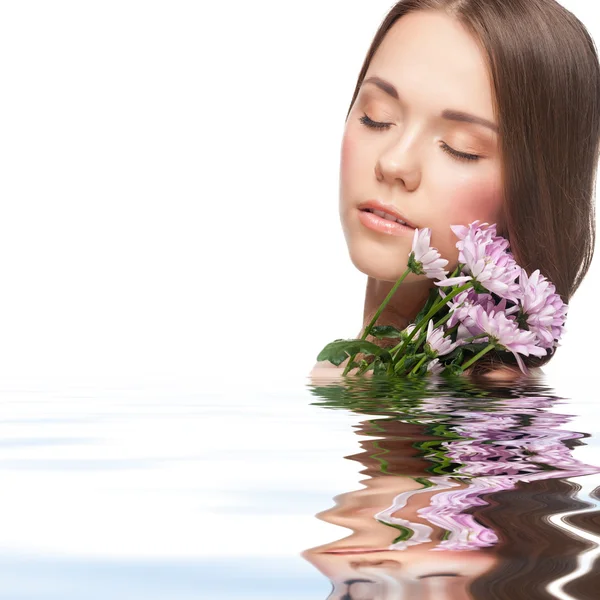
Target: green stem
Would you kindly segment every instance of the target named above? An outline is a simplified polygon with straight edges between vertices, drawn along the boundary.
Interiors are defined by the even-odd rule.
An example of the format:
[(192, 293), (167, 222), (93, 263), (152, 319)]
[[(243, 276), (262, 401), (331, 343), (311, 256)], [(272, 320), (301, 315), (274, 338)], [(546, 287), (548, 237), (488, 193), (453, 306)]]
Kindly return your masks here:
[(413, 369), (410, 373), (409, 376), (415, 374), (422, 365), (426, 359), (427, 357), (428, 356), (423, 356), (419, 362)]
[(408, 267), (406, 270), (394, 285), (382, 303), (369, 324), (362, 335), (361, 339), (364, 340), (389, 302), (400, 285), (411, 271)]
[(410, 356), (406, 355), (402, 357), (394, 367), (394, 372), (398, 375), (402, 369), (402, 375), (408, 375), (410, 371), (410, 368), (407, 370), (403, 368), (407, 358), (421, 359), (423, 357), (427, 357), (426, 353), (419, 353)]
[(465, 372), (464, 371), (470, 366), (495, 347), (495, 344), (491, 343), (482, 350), (476, 355), (464, 363), (461, 367), (461, 371)]
[(441, 301), (434, 305), (415, 327), (405, 340), (390, 350), (395, 356), (398, 356), (403, 351), (414, 336), (414, 335), (426, 325), (431, 317), (441, 309), (447, 302), (473, 285), (473, 281), (469, 281), (451, 292), (444, 298)]
[(447, 330), (447, 337), (449, 337), (453, 335), (458, 329), (459, 327), (459, 323), (458, 323), (454, 325), (454, 326)]
[(406, 358), (406, 356), (403, 356), (398, 362), (394, 364), (394, 372), (397, 373), (398, 373), (403, 366)]
[(414, 352), (415, 351), (416, 353), (418, 350), (425, 341), (427, 337), (427, 333), (424, 329), (415, 344)]
[[(433, 329), (435, 329), (441, 326), (447, 322), (451, 317), (453, 313), (449, 313), (441, 319), (434, 323)], [(421, 345), (426, 339), (426, 332), (423, 332), (415, 344), (415, 351), (419, 349)], [(451, 334), (455, 330), (457, 326), (448, 331), (448, 334)], [(396, 354), (391, 355), (395, 358), (399, 352), (396, 349)]]
[(434, 323), (433, 329), (434, 328), (435, 329), (446, 323), (451, 317), (452, 315), (452, 313), (448, 313), (448, 314), (443, 317), (443, 318)]
[[(402, 275), (394, 285), (382, 303), (369, 324), (363, 333), (360, 339), (365, 340), (370, 331), (400, 285), (411, 271), (408, 267)], [(350, 366), (357, 354), (353, 354), (350, 358), (343, 372), (343, 375), (347, 375), (348, 371), (350, 370)]]
[[(427, 336), (427, 332), (423, 330), (415, 345), (414, 352), (418, 351), (421, 346), (425, 341)], [(434, 323), (433, 330), (439, 327), (448, 321), (451, 317), (453, 313), (449, 313), (441, 319)]]
[(458, 263), (456, 268), (454, 272), (450, 275), (450, 278), (453, 278), (458, 276), (462, 269), (464, 265), (460, 263)]
[(490, 336), (486, 333), (482, 333), (475, 336), (470, 337), (463, 340), (465, 343), (471, 342), (482, 337), (488, 337)]
[(357, 374), (360, 375), (364, 374), (365, 373), (371, 369), (374, 368), (375, 364), (375, 360), (372, 361), (372, 362), (367, 365), (362, 366), (358, 371)]

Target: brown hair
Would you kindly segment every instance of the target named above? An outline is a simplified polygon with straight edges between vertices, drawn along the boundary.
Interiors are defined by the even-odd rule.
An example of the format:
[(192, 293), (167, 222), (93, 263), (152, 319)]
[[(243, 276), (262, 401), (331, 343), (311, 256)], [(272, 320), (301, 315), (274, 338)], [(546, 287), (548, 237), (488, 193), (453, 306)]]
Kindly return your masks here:
[[(597, 49), (585, 26), (570, 12), (554, 0), (402, 0), (394, 5), (379, 26), (360, 71), (346, 120), (349, 115), (373, 56), (390, 28), (402, 15), (421, 10), (440, 10), (457, 19), (478, 41), (487, 60), (493, 88), (494, 108), (498, 119), (504, 194), (504, 228), (500, 233), (509, 239), (515, 259), (529, 273), (536, 269), (552, 281), (564, 302), (568, 302), (589, 269), (593, 254), (595, 239), (594, 196), (600, 146), (600, 68)], [(541, 366), (551, 358), (551, 354), (543, 358), (525, 357), (525, 363), (531, 366)], [(498, 362), (498, 357), (488, 356), (483, 365)]]
[[(501, 544), (483, 551), (493, 553), (499, 560), (494, 568), (474, 580), (469, 589), (474, 600), (527, 600), (534, 598), (541, 600), (550, 600), (557, 597), (548, 590), (548, 585), (576, 569), (579, 555), (588, 550), (593, 544), (579, 537), (569, 535), (549, 521), (549, 517), (565, 512), (579, 511), (589, 506), (575, 496), (580, 486), (565, 479), (550, 478), (526, 483), (518, 483), (515, 489), (490, 494), (481, 498), (490, 503), (476, 511), (478, 521), (502, 534)], [(594, 569), (590, 569), (582, 576), (570, 582), (564, 591), (577, 594), (572, 598), (593, 598), (597, 592), (599, 579)], [(588, 532), (597, 533), (597, 527), (583, 527)]]

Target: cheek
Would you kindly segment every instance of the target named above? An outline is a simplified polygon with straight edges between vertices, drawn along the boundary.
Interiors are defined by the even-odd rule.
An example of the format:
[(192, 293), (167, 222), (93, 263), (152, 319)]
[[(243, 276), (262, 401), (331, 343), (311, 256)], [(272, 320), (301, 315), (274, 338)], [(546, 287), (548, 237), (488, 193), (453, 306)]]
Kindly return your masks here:
[(347, 130), (345, 131), (342, 141), (340, 165), (340, 173), (342, 180), (346, 182), (351, 179), (352, 175), (356, 175), (360, 161), (358, 156), (359, 152), (359, 143), (355, 136), (353, 136), (351, 131)]
[(448, 206), (446, 212), (452, 215), (458, 224), (467, 224), (478, 219), (490, 223), (496, 223), (500, 215), (502, 203), (502, 194), (499, 175), (493, 173), (487, 176), (465, 178), (452, 188), (452, 192), (448, 196)]
[(340, 176), (342, 184), (352, 185), (352, 192), (360, 192), (360, 188), (368, 184), (371, 178), (374, 178), (373, 169), (375, 152), (377, 148), (370, 139), (366, 138), (362, 126), (356, 123), (356, 116), (351, 113), (346, 124), (342, 138), (340, 160)]
[(439, 235), (439, 250), (447, 258), (453, 260), (457, 259), (458, 253), (455, 247), (456, 237), (450, 229), (450, 225), (467, 225), (476, 220), (489, 223), (498, 223), (501, 216), (502, 202), (502, 189), (499, 173), (492, 173), (487, 176), (478, 176), (466, 177), (447, 187), (445, 193), (440, 189), (436, 197), (445, 199), (438, 206), (439, 210), (436, 217), (435, 230)]

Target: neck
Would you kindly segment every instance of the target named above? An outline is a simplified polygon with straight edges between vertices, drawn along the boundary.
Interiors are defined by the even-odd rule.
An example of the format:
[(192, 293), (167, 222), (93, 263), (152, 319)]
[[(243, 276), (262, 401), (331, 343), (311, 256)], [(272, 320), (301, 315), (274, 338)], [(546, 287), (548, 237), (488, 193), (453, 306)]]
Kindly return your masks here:
[[(427, 300), (432, 285), (430, 279), (413, 282), (404, 282), (397, 291), (384, 309), (377, 321), (377, 325), (391, 325), (399, 329), (404, 329), (416, 316)], [(362, 334), (391, 289), (394, 286), (394, 282), (381, 281), (368, 276), (364, 306)]]

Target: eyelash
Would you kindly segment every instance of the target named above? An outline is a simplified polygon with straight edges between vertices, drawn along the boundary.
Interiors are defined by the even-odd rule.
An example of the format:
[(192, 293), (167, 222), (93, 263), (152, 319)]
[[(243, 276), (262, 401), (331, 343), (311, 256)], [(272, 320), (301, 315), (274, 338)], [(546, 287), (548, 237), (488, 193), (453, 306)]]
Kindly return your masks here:
[[(475, 161), (479, 159), (479, 155), (470, 154), (457, 151), (453, 149), (444, 142), (442, 142), (441, 149), (459, 160), (468, 161)], [(392, 125), (388, 123), (382, 123), (371, 120), (365, 113), (359, 120), (362, 124), (371, 129), (378, 130), (387, 130)]]

